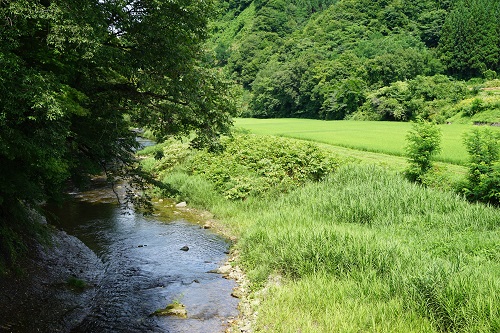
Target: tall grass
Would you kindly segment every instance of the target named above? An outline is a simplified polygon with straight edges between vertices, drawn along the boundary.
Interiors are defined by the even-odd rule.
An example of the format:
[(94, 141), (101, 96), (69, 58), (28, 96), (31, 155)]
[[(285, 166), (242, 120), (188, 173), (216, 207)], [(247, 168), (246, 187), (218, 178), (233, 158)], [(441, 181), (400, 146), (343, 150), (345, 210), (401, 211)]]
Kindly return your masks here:
[[(406, 135), (411, 128), (411, 124), (402, 122), (338, 121), (326, 121), (306, 119), (257, 119), (241, 118), (235, 120), (235, 125), (248, 130), (255, 134), (276, 135), (324, 143), (354, 149), (400, 156), (404, 156), (404, 148), (406, 144)], [(472, 125), (458, 124), (439, 125), (443, 134), (440, 153), (436, 156), (436, 160), (442, 162), (462, 165), (467, 162), (467, 153), (463, 141), (463, 134), (471, 130)]]
[[(256, 332), (500, 332), (500, 212), (488, 206), (471, 204), (455, 194), (424, 188), (408, 182), (396, 174), (376, 166), (346, 164), (319, 182), (306, 184), (281, 195), (250, 196), (241, 201), (227, 200), (206, 178), (177, 171), (166, 175), (163, 180), (179, 190), (184, 200), (212, 211), (239, 239), (240, 262), (251, 280), (254, 291), (266, 290), (257, 309)], [(271, 276), (280, 276), (279, 283), (268, 284)]]
[[(261, 305), (258, 326), (260, 331), (288, 332), (296, 331), (309, 332), (496, 332), (500, 327), (500, 216), (498, 210), (480, 205), (472, 205), (452, 194), (434, 191), (416, 186), (379, 168), (349, 165), (344, 167), (323, 182), (306, 186), (275, 200), (240, 202), (219, 201), (206, 187), (189, 183), (184, 190), (194, 202), (203, 203), (242, 234), (238, 245), (242, 256), (241, 260), (256, 288), (264, 285), (270, 275), (279, 274), (285, 278), (285, 284), (271, 288)], [(199, 178), (196, 183), (203, 183)]]

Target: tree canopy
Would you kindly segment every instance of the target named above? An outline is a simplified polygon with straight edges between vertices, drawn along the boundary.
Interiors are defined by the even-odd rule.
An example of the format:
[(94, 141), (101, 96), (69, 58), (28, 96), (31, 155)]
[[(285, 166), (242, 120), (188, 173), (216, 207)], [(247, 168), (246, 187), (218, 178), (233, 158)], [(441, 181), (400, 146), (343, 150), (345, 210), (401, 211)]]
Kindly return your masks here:
[(15, 243), (22, 243), (19, 235), (23, 234), (21, 207), (32, 206), (49, 199), (58, 197), (67, 180), (71, 179), (76, 184), (83, 184), (89, 175), (108, 170), (108, 176), (125, 178), (140, 183), (141, 179), (131, 154), (137, 145), (132, 127), (148, 126), (160, 141), (172, 135), (186, 135), (195, 133), (194, 144), (210, 144), (230, 126), (233, 109), (226, 85), (217, 72), (204, 65), (203, 43), (207, 36), (207, 22), (214, 9), (214, 1), (196, 0), (0, 0), (0, 241), (2, 254), (13, 256)]
[(375, 119), (409, 120), (424, 116), (427, 112), (398, 114), (402, 110), (394, 110), (395, 117), (381, 117), (377, 108), (371, 108), (365, 102), (380, 89), (424, 77), (427, 84), (441, 80), (440, 75), (447, 75), (454, 81), (473, 78), (496, 77), (499, 71), (500, 45), (499, 0), (451, 0), (447, 1), (427, 0), (422, 1), (398, 0), (375, 1), (361, 0), (284, 1), (278, 0), (257, 0), (253, 1), (219, 0), (222, 13), (213, 23), (213, 34), (207, 44), (217, 51), (214, 63), (224, 68), (227, 75), (243, 86), (247, 109), (242, 111), (244, 116), (265, 117), (302, 117), (326, 119)]

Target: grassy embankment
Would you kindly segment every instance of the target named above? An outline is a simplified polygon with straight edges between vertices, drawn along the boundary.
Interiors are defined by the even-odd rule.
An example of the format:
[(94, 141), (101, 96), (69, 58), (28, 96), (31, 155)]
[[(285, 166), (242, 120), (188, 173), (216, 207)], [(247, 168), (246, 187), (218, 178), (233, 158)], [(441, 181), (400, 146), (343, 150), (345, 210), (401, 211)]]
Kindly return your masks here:
[(268, 287), (257, 308), (258, 315), (254, 330), (264, 332), (499, 332), (500, 325), (500, 214), (497, 209), (469, 203), (454, 194), (425, 188), (409, 183), (396, 173), (373, 165), (346, 162), (312, 145), (290, 139), (261, 136), (238, 136), (233, 140), (227, 140), (227, 151), (222, 156), (208, 153), (186, 154), (181, 148), (157, 147), (165, 154), (159, 161), (145, 160), (147, 167), (164, 181), (180, 191), (179, 199), (186, 200), (192, 205), (209, 209), (240, 239), (236, 245), (240, 255), (240, 263), (245, 269), (255, 291)]

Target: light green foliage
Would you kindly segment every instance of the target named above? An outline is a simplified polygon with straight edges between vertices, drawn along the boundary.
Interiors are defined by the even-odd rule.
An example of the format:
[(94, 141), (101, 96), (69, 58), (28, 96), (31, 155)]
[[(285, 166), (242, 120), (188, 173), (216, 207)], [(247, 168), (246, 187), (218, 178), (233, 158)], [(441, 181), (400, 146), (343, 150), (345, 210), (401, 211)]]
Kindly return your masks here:
[(176, 166), (183, 162), (191, 153), (189, 142), (182, 142), (171, 138), (163, 143), (148, 147), (138, 152), (137, 155), (146, 158), (141, 160), (141, 163), (145, 171), (157, 178), (161, 179), (164, 174), (173, 170), (175, 166)]
[(464, 191), (465, 195), (471, 199), (490, 203), (500, 205), (500, 134), (486, 129), (475, 129), (466, 135), (464, 140), (470, 159), (468, 165), (469, 170), (468, 175), (468, 182), (465, 186)]
[(368, 95), (367, 101), (360, 110), (365, 114), (375, 114), (381, 120), (401, 120), (405, 121), (420, 118), (426, 119), (442, 123), (449, 117), (441, 111), (442, 107), (446, 105), (453, 105), (464, 98), (467, 94), (467, 87), (464, 82), (451, 80), (450, 78), (443, 75), (436, 75), (434, 76), (419, 76), (411, 80), (394, 82), (389, 85), (376, 90), (372, 92)]
[(423, 177), (432, 169), (432, 162), (431, 158), (440, 151), (441, 133), (437, 125), (425, 122), (417, 122), (413, 124), (412, 129), (406, 136), (407, 142), (406, 151), (409, 161), (409, 166), (405, 173), (410, 180), (422, 183), (423, 181)]
[(465, 115), (469, 116), (473, 116), (479, 112), (483, 111), (485, 107), (483, 102), (482, 100), (478, 98), (474, 98), (471, 103), (470, 107), (465, 110), (464, 111)]
[(453, 122), (462, 123), (478, 123), (491, 124), (500, 122), (500, 85), (499, 80), (495, 80), (488, 81), (476, 80), (472, 80), (467, 84), (469, 88), (469, 92), (464, 99), (460, 100), (456, 103), (447, 106), (448, 111), (443, 112), (443, 114), (447, 112), (450, 117), (448, 120)]
[(229, 199), (245, 199), (249, 196), (285, 192), (308, 181), (319, 181), (338, 167), (339, 161), (334, 156), (327, 154), (311, 143), (276, 137), (248, 135), (236, 135), (223, 141), (223, 152), (210, 152), (206, 151), (196, 154), (189, 162), (187, 167), (189, 172), (196, 175), (200, 175), (214, 184), (216, 189)]

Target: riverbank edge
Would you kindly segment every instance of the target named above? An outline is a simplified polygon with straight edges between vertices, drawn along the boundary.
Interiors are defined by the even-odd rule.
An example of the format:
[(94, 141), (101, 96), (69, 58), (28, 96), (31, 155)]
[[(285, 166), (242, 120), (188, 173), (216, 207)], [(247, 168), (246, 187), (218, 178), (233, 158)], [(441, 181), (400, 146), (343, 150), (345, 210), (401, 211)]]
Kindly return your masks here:
[(248, 333), (252, 332), (257, 315), (257, 308), (260, 302), (260, 298), (265, 294), (267, 287), (257, 293), (253, 294), (250, 291), (250, 281), (242, 268), (238, 265), (239, 259), (239, 252), (236, 247), (238, 239), (224, 224), (221, 220), (214, 218), (214, 215), (208, 210), (191, 207), (183, 202), (173, 206), (182, 214), (185, 214), (195, 218), (195, 223), (199, 224), (201, 228), (210, 229), (217, 234), (227, 239), (231, 242), (230, 250), (226, 260), (220, 266), (217, 270), (217, 273), (221, 274), (224, 278), (234, 280), (236, 284), (232, 292), (232, 296), (239, 299), (238, 309), (239, 313), (238, 317), (228, 320), (229, 327), (225, 330), (225, 333)]
[[(0, 277), (0, 332), (32, 332), (36, 331), (45, 332), (68, 332), (79, 325), (86, 316), (90, 313), (92, 300), (96, 293), (104, 274), (104, 264), (86, 245), (77, 238), (57, 229), (48, 226), (50, 237), (49, 245), (35, 244), (27, 257), (19, 263), (19, 273), (12, 273)], [(40, 217), (42, 223), (46, 224), (45, 218)]]

